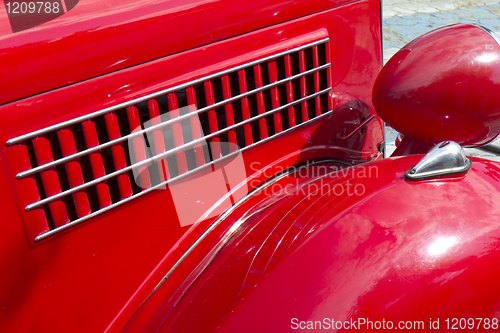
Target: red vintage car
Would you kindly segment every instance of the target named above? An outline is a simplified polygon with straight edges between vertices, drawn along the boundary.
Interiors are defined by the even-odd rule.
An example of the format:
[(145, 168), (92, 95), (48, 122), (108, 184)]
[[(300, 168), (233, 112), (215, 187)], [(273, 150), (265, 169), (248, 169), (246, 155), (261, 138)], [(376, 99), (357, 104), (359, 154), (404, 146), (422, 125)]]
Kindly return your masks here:
[[(416, 329), (438, 331), (457, 329), (485, 331), (498, 329), (500, 314), (500, 163), (466, 157), (462, 148), (485, 145), (500, 133), (500, 46), (496, 35), (484, 27), (462, 24), (441, 28), (410, 42), (382, 68), (381, 2), (374, 0), (227, 1), (58, 0), (47, 4), (5, 1), (0, 20), (0, 182), (3, 207), (0, 249), (0, 332), (255, 332)], [(381, 117), (405, 136), (391, 158), (383, 158), (383, 123)]]

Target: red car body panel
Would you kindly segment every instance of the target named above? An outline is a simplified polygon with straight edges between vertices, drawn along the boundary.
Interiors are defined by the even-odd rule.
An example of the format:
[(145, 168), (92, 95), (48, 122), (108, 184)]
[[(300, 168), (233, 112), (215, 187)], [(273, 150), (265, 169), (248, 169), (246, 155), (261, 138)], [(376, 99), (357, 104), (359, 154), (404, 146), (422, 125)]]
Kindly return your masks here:
[[(0, 112), (0, 141), (4, 142), (15, 137), (155, 92), (325, 37), (331, 38), (327, 52), (331, 63), (328, 80), (332, 90), (332, 108), (339, 102), (364, 101), (361, 108), (365, 115), (375, 114), (371, 101), (371, 89), (381, 65), (379, 1), (306, 1), (298, 3), (261, 1), (237, 5), (231, 2), (217, 1), (178, 8), (179, 2), (163, 2), (138, 8), (138, 2), (121, 3), (118, 7), (108, 6), (100, 16), (90, 4), (79, 4), (67, 14), (32, 30), (2, 36), (2, 63), (12, 64), (2, 69), (2, 88)], [(47, 230), (37, 222), (42, 212), (40, 208), (26, 213), (23, 207), (35, 201), (38, 195), (33, 177), (16, 180), (15, 175), (28, 168), (30, 163), (25, 147), (21, 145), (1, 145), (0, 154), (3, 168), (0, 174), (3, 208), (3, 230), (0, 251), (2, 286), (0, 290), (0, 330), (25, 332), (34, 330), (57, 332), (120, 331), (170, 269), (210, 225), (214, 218), (183, 228), (174, 214), (175, 208), (170, 191), (157, 191), (96, 217), (80, 226), (35, 244), (34, 238)], [(343, 142), (335, 142), (333, 133), (347, 134), (361, 122), (339, 111), (317, 121), (243, 152), (250, 190), (278, 172), (299, 163), (322, 158), (333, 158), (357, 163), (380, 157), (378, 147), (382, 139), (382, 121), (377, 117), (358, 134)], [(179, 29), (163, 38), (158, 31), (166, 31), (171, 25)], [(214, 21), (214, 12), (223, 16)], [(6, 21), (2, 21), (2, 31), (6, 31)], [(259, 163), (258, 171), (250, 164)]]
[(135, 0), (107, 0), (105, 1), (82, 1), (68, 13), (37, 27), (13, 34), (6, 17), (6, 7), (0, 7), (3, 19), (0, 23), (1, 64), (0, 77), (4, 78), (0, 84), (0, 104), (40, 93), (173, 54), (311, 14), (352, 2), (348, 0), (294, 1), (275, 1), (267, 0), (238, 2), (227, 0), (205, 1), (200, 0), (180, 1), (159, 1), (151, 3)]
[[(475, 158), (467, 174), (412, 182), (406, 181), (404, 173), (421, 159), (421, 155), (380, 160), (379, 146), (383, 140), (382, 123), (372, 104), (372, 88), (382, 65), (380, 2), (371, 0), (271, 1), (236, 2), (226, 1), (160, 1), (153, 4), (131, 1), (83, 2), (54, 21), (11, 35), (7, 20), (0, 20), (2, 76), (0, 105), (0, 184), (3, 213), (0, 246), (0, 330), (7, 332), (49, 331), (54, 332), (158, 332), (197, 332), (294, 331), (294, 321), (351, 321), (363, 318), (373, 321), (422, 321), (427, 329), (431, 321), (440, 320), (439, 331), (447, 331), (446, 318), (496, 318), (500, 310), (499, 268), (500, 164)], [(326, 84), (330, 88), (327, 114), (240, 152), (246, 177), (242, 183), (249, 193), (236, 202), (204, 202), (196, 196), (213, 188), (200, 186), (186, 194), (186, 205), (196, 210), (220, 212), (209, 217), (200, 214), (194, 224), (183, 224), (176, 210), (172, 181), (165, 190), (158, 190), (124, 203), (78, 224), (35, 241), (50, 231), (42, 208), (25, 209), (41, 198), (40, 179), (16, 176), (36, 166), (26, 144), (8, 140), (69, 121), (228, 70), (325, 39)], [(481, 144), (496, 136), (498, 110), (490, 78), (479, 76), (489, 96), (482, 98), (475, 90), (464, 105), (457, 98), (434, 96), (435, 73), (412, 47), (428, 40), (421, 38), (396, 55), (393, 72), (378, 79), (374, 96), (382, 115), (406, 135), (398, 148), (402, 155), (427, 149), (442, 138)], [(483, 39), (480, 48), (493, 43), (479, 28), (457, 26), (436, 31), (445, 40), (463, 29), (464, 39), (453, 39), (458, 49), (470, 47), (468, 38)], [(437, 66), (454, 66), (445, 56), (447, 51), (431, 41), (426, 48), (418, 48)], [(424, 104), (420, 101), (433, 102), (422, 109), (435, 126), (402, 118)], [(411, 96), (396, 96), (376, 88), (382, 86), (398, 90), (401, 84), (408, 88), (413, 83), (419, 84)], [(268, 90), (273, 110), (280, 107), (278, 88)], [(194, 181), (211, 172), (207, 167), (182, 180)], [(438, 136), (444, 125), (443, 115), (454, 127), (443, 138)], [(399, 67), (412, 51), (418, 55), (407, 66)], [(222, 158), (212, 165), (214, 169), (231, 163)], [(458, 77), (472, 77), (467, 68), (458, 70)], [(464, 112), (446, 114), (449, 105)], [(466, 53), (466, 60), (477, 60), (478, 54)], [(456, 76), (446, 81), (451, 88)], [(36, 148), (34, 155), (48, 152)], [(473, 105), (487, 106), (476, 111)]]
[[(434, 324), (432, 331), (450, 331), (451, 318), (486, 318), (498, 320), (500, 292), (497, 286), (500, 276), (498, 240), (500, 236), (499, 217), (500, 164), (474, 158), (471, 170), (461, 177), (414, 182), (404, 180), (404, 172), (421, 159), (421, 154), (374, 162), (319, 176), (310, 167), (275, 181), (254, 194), (222, 220), (216, 229), (199, 243), (142, 306), (127, 328), (131, 333), (140, 327), (167, 332), (193, 331), (250, 332), (260, 331), (285, 332), (298, 330), (299, 322), (331, 320), (350, 323), (361, 318), (395, 323), (423, 321), (426, 332), (430, 330), (430, 321), (440, 320), (439, 328)], [(273, 187), (284, 189), (270, 196)], [(315, 326), (315, 331), (329, 326)], [(368, 327), (357, 325), (364, 332)]]

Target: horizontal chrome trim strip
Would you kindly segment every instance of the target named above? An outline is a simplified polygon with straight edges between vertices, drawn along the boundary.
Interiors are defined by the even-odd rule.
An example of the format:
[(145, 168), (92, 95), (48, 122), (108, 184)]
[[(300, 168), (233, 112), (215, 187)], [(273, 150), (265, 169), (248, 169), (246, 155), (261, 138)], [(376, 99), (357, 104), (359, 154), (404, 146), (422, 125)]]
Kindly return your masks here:
[(230, 98), (208, 106), (178, 117), (130, 134), (82, 151), (39, 166), (26, 171), (21, 172), (16, 175), (16, 179), (19, 180), (55, 166), (98, 151), (132, 138), (137, 137), (149, 132), (157, 130), (166, 126), (171, 125), (192, 117), (203, 112), (208, 111), (234, 101), (273, 87), (308, 75), (327, 68), (332, 64), (328, 63), (321, 66), (282, 80), (267, 85)]
[(260, 63), (311, 47), (328, 42), (330, 38), (325, 38), (320, 40), (273, 55), (263, 58), (238, 66), (195, 80), (176, 86), (169, 88), (129, 101), (110, 107), (58, 124), (11, 139), (6, 142), (7, 147), (25, 140), (33, 138), (43, 134), (69, 126), (110, 112), (116, 110), (165, 94), (181, 89), (215, 78), (256, 65)]
[(260, 144), (268, 141), (298, 128), (317, 121), (331, 114), (334, 111), (330, 110), (325, 113), (291, 128), (250, 145), (229, 154), (220, 159), (206, 164), (181, 175), (158, 184), (150, 188), (125, 199), (97, 211), (86, 216), (71, 222), (65, 225), (36, 237), (34, 240), (35, 243), (43, 240), (63, 231), (74, 227), (82, 223), (87, 220), (116, 207), (128, 202), (162, 187), (174, 181), (178, 181), (208, 167), (220, 162), (241, 152)]
[[(292, 106), (303, 102), (329, 92), (332, 88), (328, 88), (321, 91), (287, 104), (275, 109), (270, 110), (265, 113), (233, 125), (195, 140), (189, 142), (177, 147), (139, 162), (113, 172), (105, 176), (101, 177), (59, 193), (29, 205), (25, 209), (27, 212), (44, 205), (62, 198), (65, 196), (81, 191), (89, 187), (102, 182), (138, 167), (154, 162), (167, 156), (178, 152), (186, 148), (197, 144), (226, 132), (233, 130), (244, 125), (286, 109)], [(200, 170), (200, 166), (192, 171)], [(295, 126), (289, 129), (297, 128), (299, 126)], [(262, 142), (263, 140), (256, 142), (258, 143)], [(243, 150), (242, 148), (237, 151)]]

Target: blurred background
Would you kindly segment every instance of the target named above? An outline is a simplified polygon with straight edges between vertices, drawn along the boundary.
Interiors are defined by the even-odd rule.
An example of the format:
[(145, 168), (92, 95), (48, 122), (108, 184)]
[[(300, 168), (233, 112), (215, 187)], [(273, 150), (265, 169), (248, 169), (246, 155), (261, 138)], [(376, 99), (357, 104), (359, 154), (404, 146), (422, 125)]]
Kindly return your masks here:
[[(403, 46), (418, 36), (442, 26), (457, 23), (473, 23), (482, 25), (500, 34), (500, 0), (484, 0), (480, 1), (468, 0), (454, 0), (450, 1), (436, 0), (422, 0), (418, 1), (398, 0), (383, 0), (383, 31), (384, 63), (389, 59)], [(477, 156), (493, 160), (500, 161), (500, 138), (485, 147), (474, 149), (465, 149), (468, 156)], [(386, 125), (385, 131), (386, 149), (387, 157), (395, 150), (394, 142), (398, 133)]]

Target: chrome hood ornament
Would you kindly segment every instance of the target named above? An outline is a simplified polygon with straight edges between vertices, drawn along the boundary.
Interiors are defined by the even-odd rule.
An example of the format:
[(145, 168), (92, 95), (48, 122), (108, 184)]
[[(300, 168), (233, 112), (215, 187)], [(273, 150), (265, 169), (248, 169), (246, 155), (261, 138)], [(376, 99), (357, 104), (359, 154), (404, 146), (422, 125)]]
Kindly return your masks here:
[(458, 143), (451, 141), (445, 141), (438, 144), (433, 148), (415, 165), (408, 170), (405, 174), (406, 180), (418, 180), (427, 179), (439, 176), (464, 173), (469, 170), (471, 166), (471, 162), (469, 158), (467, 158), (463, 149)]

